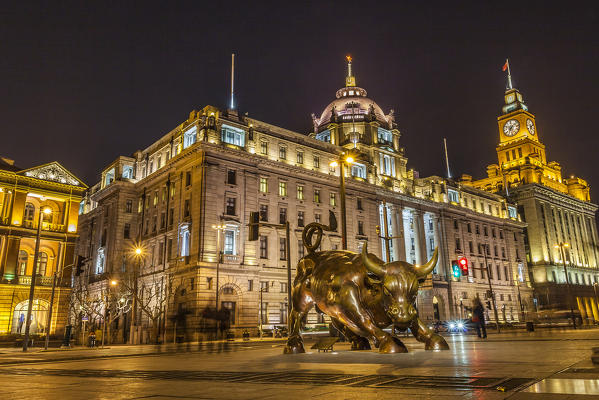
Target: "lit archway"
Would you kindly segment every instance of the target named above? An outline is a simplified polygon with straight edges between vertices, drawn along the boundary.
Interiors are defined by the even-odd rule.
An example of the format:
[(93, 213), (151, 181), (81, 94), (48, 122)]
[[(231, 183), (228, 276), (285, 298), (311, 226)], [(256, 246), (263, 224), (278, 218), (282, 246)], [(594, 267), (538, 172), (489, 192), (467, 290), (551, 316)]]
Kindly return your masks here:
[[(34, 299), (32, 309), (30, 329), (30, 334), (40, 334), (45, 332), (47, 328), (48, 312), (48, 303), (44, 300), (38, 299)], [(29, 301), (28, 299), (15, 306), (13, 314), (12, 333), (20, 334), (24, 334), (26, 328), (25, 323)]]

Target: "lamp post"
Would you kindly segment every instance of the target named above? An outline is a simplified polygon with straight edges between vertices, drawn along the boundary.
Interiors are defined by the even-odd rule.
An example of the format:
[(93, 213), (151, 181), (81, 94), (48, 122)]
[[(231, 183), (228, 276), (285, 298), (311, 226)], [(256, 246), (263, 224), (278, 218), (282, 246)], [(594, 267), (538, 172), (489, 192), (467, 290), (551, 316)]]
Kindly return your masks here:
[(211, 227), (217, 231), (217, 245), (216, 250), (217, 254), (216, 263), (216, 273), (215, 296), (215, 308), (217, 312), (219, 309), (219, 272), (222, 255), (221, 245), (220, 244), (221, 236), (221, 232), (225, 230), (226, 226), (221, 224), (217, 225), (214, 225)]
[(25, 324), (25, 336), (23, 344), (23, 351), (26, 352), (28, 348), (28, 344), (30, 332), (31, 317), (33, 304), (35, 287), (37, 270), (37, 265), (39, 257), (40, 238), (41, 232), (42, 220), (43, 214), (48, 215), (52, 212), (51, 208), (47, 207), (40, 210), (38, 223), (36, 236), (35, 249), (32, 271), (30, 287), (29, 300)]
[(487, 278), (488, 282), (489, 290), (491, 297), (493, 308), (496, 325), (497, 333), (500, 333), (499, 321), (496, 303), (491, 281), (490, 272), (489, 266), (487, 260), (487, 252), (490, 248), (488, 243), (484, 243), (480, 245), (483, 247), (483, 254), (485, 262), (485, 267), (487, 274)]
[(268, 280), (267, 283), (266, 281), (267, 285), (266, 287), (261, 287), (260, 290), (260, 317), (259, 315), (260, 321), (260, 338), (262, 338), (263, 334), (263, 313), (264, 315), (263, 306), (263, 292), (268, 291)]
[(571, 317), (574, 330), (577, 328), (573, 309), (572, 300), (571, 290), (571, 286), (567, 271), (566, 263), (565, 252), (564, 248), (569, 247), (569, 244), (565, 242), (560, 242), (554, 245), (555, 248), (560, 250), (560, 254), (562, 258), (563, 265), (566, 282), (567, 286), (567, 291), (568, 303), (571, 313)]
[(347, 238), (346, 215), (346, 204), (345, 181), (345, 164), (351, 165), (354, 161), (353, 157), (348, 154), (345, 158), (341, 157), (336, 161), (331, 162), (330, 165), (332, 167), (340, 166), (340, 202), (341, 212), (342, 246), (342, 250), (347, 250)]
[(115, 280), (111, 280), (109, 286), (107, 286), (106, 291), (105, 301), (104, 308), (104, 314), (102, 330), (102, 337), (101, 348), (105, 347), (104, 346), (106, 333), (106, 321), (108, 317), (109, 307), (109, 291), (111, 286), (113, 287), (117, 285), (119, 283)]
[(134, 268), (134, 272), (133, 276), (134, 280), (133, 284), (132, 309), (132, 316), (130, 326), (130, 341), (133, 345), (136, 338), (137, 322), (137, 309), (138, 275), (139, 271), (141, 268), (141, 264), (143, 256), (143, 249), (139, 246), (134, 249), (134, 255), (137, 259), (137, 268)]

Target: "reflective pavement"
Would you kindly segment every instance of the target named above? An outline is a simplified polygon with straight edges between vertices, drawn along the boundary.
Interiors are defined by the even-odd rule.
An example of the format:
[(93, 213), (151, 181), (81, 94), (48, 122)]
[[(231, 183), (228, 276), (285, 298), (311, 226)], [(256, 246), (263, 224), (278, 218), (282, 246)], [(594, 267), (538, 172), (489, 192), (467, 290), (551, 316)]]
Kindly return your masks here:
[(424, 351), (423, 346), (412, 339), (404, 339), (410, 354), (381, 355), (374, 351), (351, 352), (347, 344), (336, 344), (334, 352), (282, 355), (283, 341), (239, 343), (209, 343), (155, 348), (151, 346), (116, 346), (111, 349), (28, 354), (20, 362), (18, 353), (8, 351), (0, 355), (0, 397), (10, 399), (261, 399), (304, 399), (308, 398), (347, 399), (385, 398), (426, 399), (544, 399), (599, 398), (599, 369), (590, 362), (591, 347), (599, 345), (599, 330), (578, 330), (492, 335), (484, 341), (471, 336), (452, 336), (448, 338), (452, 350), (441, 352)]

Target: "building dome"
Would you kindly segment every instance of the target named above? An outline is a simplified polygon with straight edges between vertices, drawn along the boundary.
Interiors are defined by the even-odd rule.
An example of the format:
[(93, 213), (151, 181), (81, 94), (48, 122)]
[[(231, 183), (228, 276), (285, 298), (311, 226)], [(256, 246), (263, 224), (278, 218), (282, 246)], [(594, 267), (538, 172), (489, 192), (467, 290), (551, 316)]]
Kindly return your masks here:
[(370, 120), (368, 121), (376, 120), (387, 126), (391, 126), (393, 122), (393, 110), (387, 116), (377, 103), (367, 97), (367, 92), (365, 89), (355, 86), (355, 78), (351, 72), (351, 58), (348, 57), (348, 75), (346, 78), (346, 86), (336, 91), (336, 99), (327, 105), (318, 119), (313, 113), (313, 118), (314, 128), (316, 133), (325, 129), (328, 124), (332, 122), (342, 123), (347, 122)]

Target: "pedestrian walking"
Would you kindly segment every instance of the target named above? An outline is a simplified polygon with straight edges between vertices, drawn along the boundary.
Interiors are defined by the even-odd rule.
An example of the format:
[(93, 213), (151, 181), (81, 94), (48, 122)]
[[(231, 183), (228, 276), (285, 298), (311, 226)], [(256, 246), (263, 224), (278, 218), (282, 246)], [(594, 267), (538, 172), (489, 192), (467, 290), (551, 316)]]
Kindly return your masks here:
[(475, 325), (476, 330), (478, 338), (487, 338), (487, 335), (485, 323), (485, 310), (480, 300), (477, 296), (474, 300), (474, 306), (472, 310), (472, 321)]

